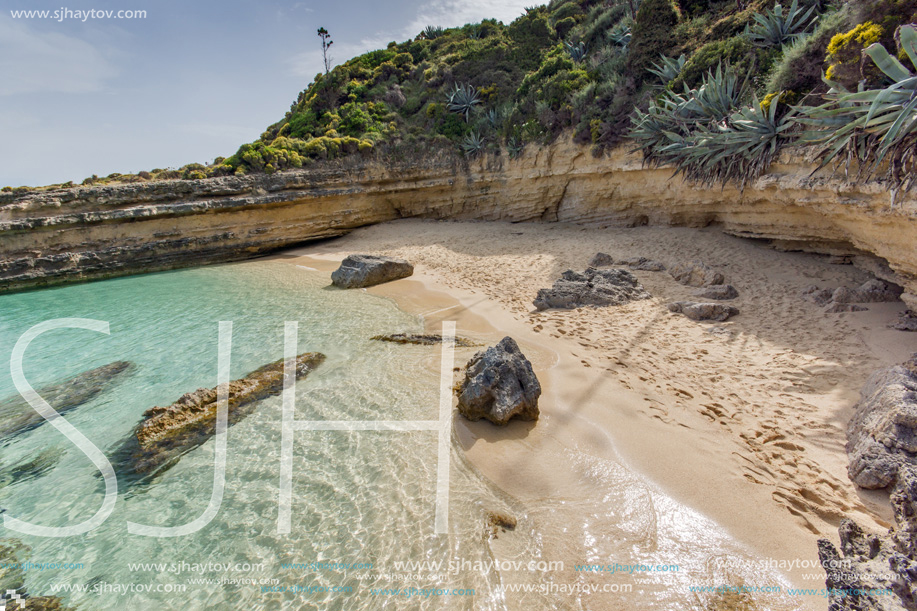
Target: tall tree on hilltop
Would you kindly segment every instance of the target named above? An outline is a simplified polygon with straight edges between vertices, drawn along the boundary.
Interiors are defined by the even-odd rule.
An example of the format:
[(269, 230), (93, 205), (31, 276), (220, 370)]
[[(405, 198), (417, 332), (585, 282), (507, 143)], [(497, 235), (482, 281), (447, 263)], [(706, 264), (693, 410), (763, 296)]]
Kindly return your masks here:
[(317, 34), (321, 39), (322, 43), (323, 60), (326, 75), (330, 72), (330, 69), (333, 58), (329, 55), (328, 51), (333, 42), (330, 38), (330, 34), (323, 26), (317, 29)]

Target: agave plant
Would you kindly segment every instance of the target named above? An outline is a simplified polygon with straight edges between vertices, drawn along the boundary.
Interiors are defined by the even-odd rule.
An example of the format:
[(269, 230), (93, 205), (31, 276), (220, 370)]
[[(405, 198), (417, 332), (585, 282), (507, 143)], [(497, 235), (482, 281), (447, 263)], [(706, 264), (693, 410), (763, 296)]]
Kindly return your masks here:
[(471, 157), (476, 156), (484, 151), (485, 147), (486, 138), (482, 137), (479, 133), (474, 131), (465, 136), (461, 143), (461, 147), (466, 156)]
[(622, 50), (626, 50), (632, 36), (630, 26), (624, 22), (620, 22), (608, 32), (608, 41), (622, 49)]
[(454, 90), (450, 92), (447, 101), (448, 109), (452, 112), (463, 115), (467, 124), (473, 110), (481, 101), (475, 88), (469, 84), (456, 84)]
[(521, 154), (524, 148), (524, 143), (519, 139), (515, 136), (511, 136), (507, 139), (506, 144), (507, 151), (511, 159), (518, 158)]
[(503, 120), (503, 113), (496, 108), (491, 108), (493, 109), (488, 110), (485, 116), (487, 123), (489, 127), (494, 129), (498, 129), (501, 124)]
[(686, 56), (683, 54), (676, 59), (662, 55), (661, 58), (661, 64), (654, 63), (652, 68), (649, 69), (650, 72), (658, 77), (662, 85), (666, 86), (678, 76), (686, 63)]
[(432, 40), (441, 36), (445, 33), (445, 29), (440, 26), (434, 26), (430, 25), (425, 27), (422, 33), (424, 37), (429, 40)]
[(584, 60), (587, 54), (587, 50), (586, 46), (582, 41), (575, 44), (570, 42), (566, 42), (565, 45), (566, 50), (571, 59), (576, 63), (578, 63)]
[(644, 162), (652, 166), (671, 165), (687, 179), (707, 186), (718, 183), (734, 182), (741, 188), (763, 172), (783, 145), (790, 140), (790, 131), (794, 126), (794, 112), (775, 102), (764, 108), (756, 99), (751, 106), (739, 107), (747, 91), (747, 80), (740, 86), (733, 70), (728, 66), (724, 71), (719, 67), (716, 73), (709, 73), (701, 87), (681, 94), (666, 91), (651, 103), (646, 113), (637, 111), (631, 135), (644, 155)]
[[(910, 190), (917, 180), (917, 77), (879, 43), (874, 43), (863, 52), (893, 83), (882, 89), (862, 89), (855, 93), (845, 90), (841, 85), (829, 82), (832, 87), (824, 97), (829, 101), (820, 106), (803, 108), (804, 118), (800, 120), (810, 128), (802, 140), (820, 145), (819, 153), (823, 159), (819, 169), (840, 158), (845, 159), (845, 174), (849, 176), (849, 170), (852, 160), (859, 164), (856, 180), (866, 180), (877, 175), (884, 164), (884, 177), (893, 195), (900, 189)], [(896, 39), (913, 66), (917, 69), (917, 26), (907, 25), (897, 29)]]
[(777, 47), (792, 41), (801, 36), (814, 24), (818, 17), (814, 15), (815, 4), (806, 11), (799, 8), (797, 0), (793, 0), (788, 10), (784, 14), (784, 8), (779, 2), (771, 9), (762, 14), (756, 13), (753, 17), (755, 21), (754, 25), (746, 28), (746, 32), (754, 46), (765, 47)]

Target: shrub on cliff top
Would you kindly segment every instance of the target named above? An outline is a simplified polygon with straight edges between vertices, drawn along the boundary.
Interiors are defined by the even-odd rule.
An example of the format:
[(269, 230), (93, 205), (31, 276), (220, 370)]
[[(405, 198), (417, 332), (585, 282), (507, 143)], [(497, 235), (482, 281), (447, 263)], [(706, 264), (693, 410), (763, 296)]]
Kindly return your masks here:
[(658, 61), (659, 55), (668, 55), (675, 45), (672, 39), (672, 33), (678, 23), (680, 17), (679, 10), (672, 0), (643, 0), (637, 12), (630, 42), (627, 61), (628, 69), (637, 81), (641, 82), (649, 75), (648, 71), (654, 62)]

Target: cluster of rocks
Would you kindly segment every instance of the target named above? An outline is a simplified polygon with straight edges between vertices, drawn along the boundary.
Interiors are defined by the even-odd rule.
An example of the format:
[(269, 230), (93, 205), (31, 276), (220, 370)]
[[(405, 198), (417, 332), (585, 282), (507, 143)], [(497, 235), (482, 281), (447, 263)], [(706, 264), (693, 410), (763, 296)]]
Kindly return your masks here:
[(823, 538), (818, 541), (819, 559), (826, 573), (826, 583), (830, 611), (911, 611), (917, 608), (917, 468), (912, 465), (901, 465), (894, 479), (897, 483), (890, 496), (895, 524), (885, 535), (867, 534), (855, 521), (844, 518), (839, 525), (840, 551), (829, 541)]
[(542, 390), (531, 364), (522, 353), (517, 344), (511, 337), (504, 337), (499, 343), (475, 354), (466, 366), (463, 380), (456, 389), (459, 414), (472, 421), (484, 419), (498, 425), (506, 425), (512, 417), (527, 421), (537, 421), (539, 416), (538, 401)]
[(571, 309), (587, 306), (603, 306), (620, 305), (634, 300), (649, 299), (650, 295), (631, 272), (621, 269), (599, 269), (590, 266), (583, 272), (565, 271), (550, 289), (540, 289), (533, 303), (538, 311), (552, 308)]
[[(127, 361), (117, 361), (97, 368), (90, 369), (56, 384), (41, 388), (36, 392), (59, 413), (64, 414), (90, 401), (115, 383), (118, 379), (133, 370), (133, 364)], [(0, 401), (0, 438), (7, 438), (31, 430), (45, 422), (44, 418), (29, 405), (21, 395), (17, 394)]]
[[(203, 444), (215, 434), (218, 402), (217, 386), (210, 389), (202, 388), (184, 395), (176, 402), (166, 407), (156, 406), (146, 411), (133, 433), (114, 454), (111, 461), (117, 472), (131, 484), (154, 474), (159, 474), (176, 464), (181, 455)], [(281, 393), (284, 381), (284, 359), (260, 367), (243, 378), (229, 382), (227, 419), (229, 425), (239, 422), (253, 412), (258, 400)], [(326, 359), (322, 353), (309, 352), (297, 356), (295, 362), (295, 375), (297, 380), (304, 378)]]
[(849, 461), (848, 473), (852, 481), (864, 488), (872, 489), (885, 488), (894, 484), (902, 465), (917, 465), (917, 354), (906, 363), (878, 370), (867, 381), (861, 392), (861, 399), (856, 406), (854, 415), (848, 424), (846, 449)]
[(589, 267), (600, 267), (625, 266), (635, 270), (656, 272), (665, 271), (666, 266), (660, 262), (648, 259), (644, 257), (634, 257), (622, 259), (617, 259), (605, 253), (597, 253), (589, 263)]
[[(384, 334), (374, 336), (370, 338), (371, 340), (392, 343), (422, 345), (434, 345), (444, 342), (442, 334)], [(454, 342), (456, 347), (473, 347), (481, 345), (469, 339), (456, 336)]]
[(857, 304), (868, 303), (893, 302), (899, 301), (904, 288), (878, 279), (872, 279), (853, 289), (846, 287), (841, 287), (833, 289), (822, 289), (815, 285), (811, 285), (802, 291), (803, 296), (824, 307), (826, 312), (833, 313), (864, 311), (869, 309)]
[(668, 271), (673, 278), (680, 283), (688, 286), (701, 287), (705, 287), (713, 285), (721, 285), (725, 284), (725, 278), (723, 274), (711, 268), (701, 261), (695, 260), (691, 261), (678, 263), (670, 267)]
[(332, 285), (342, 288), (364, 288), (399, 279), (410, 277), (413, 273), (413, 265), (404, 260), (382, 256), (362, 254), (355, 254), (345, 258), (338, 269), (331, 273)]

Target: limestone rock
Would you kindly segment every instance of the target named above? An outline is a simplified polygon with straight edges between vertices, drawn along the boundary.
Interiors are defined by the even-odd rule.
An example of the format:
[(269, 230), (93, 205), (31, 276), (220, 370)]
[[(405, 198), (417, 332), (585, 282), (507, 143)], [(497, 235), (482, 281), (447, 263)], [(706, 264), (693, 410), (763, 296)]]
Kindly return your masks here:
[(899, 319), (889, 326), (897, 330), (912, 332), (917, 332), (917, 314), (910, 310), (899, 313)]
[[(442, 334), (385, 334), (383, 335), (372, 336), (371, 340), (393, 343), (423, 345), (433, 345), (444, 342)], [(472, 347), (482, 345), (478, 343), (463, 337), (455, 337), (455, 347)]]
[(620, 305), (633, 300), (648, 299), (650, 295), (630, 271), (619, 269), (596, 269), (590, 267), (581, 273), (570, 270), (564, 272), (561, 278), (556, 281), (551, 289), (541, 289), (533, 303), (538, 311), (551, 308), (572, 309), (584, 306), (599, 306)]
[(736, 298), (740, 295), (733, 285), (727, 284), (719, 284), (705, 287), (694, 292), (695, 296), (708, 299), (721, 300), (731, 300)]
[(363, 288), (411, 276), (413, 272), (413, 267), (409, 262), (399, 259), (374, 255), (358, 255), (349, 256), (343, 260), (339, 268), (331, 274), (333, 285), (342, 288)]
[(707, 321), (711, 320), (715, 321), (722, 322), (728, 319), (732, 316), (739, 314), (739, 310), (733, 306), (720, 303), (699, 303), (683, 301), (671, 303), (667, 306), (670, 311), (676, 313), (680, 313), (689, 318), (696, 321)]
[(878, 370), (867, 381), (861, 392), (861, 399), (855, 407), (856, 411), (848, 424), (846, 448), (849, 460), (848, 473), (852, 481), (861, 487), (871, 489), (884, 488), (894, 484), (901, 466), (906, 464), (917, 465), (917, 355), (904, 364)]
[[(827, 539), (818, 540), (819, 559), (826, 572), (826, 586), (829, 592), (829, 611), (911, 611), (917, 608), (917, 467), (902, 464), (895, 478), (897, 483), (890, 497), (895, 524), (886, 535), (868, 534), (854, 521), (844, 518), (839, 527), (841, 552)], [(890, 594), (872, 594), (870, 590), (891, 590)], [(850, 593), (859, 589), (861, 593)]]
[(665, 271), (665, 265), (657, 261), (651, 260), (644, 257), (634, 257), (618, 261), (618, 265), (623, 265), (635, 270), (644, 271), (650, 271), (654, 272)]
[(837, 303), (868, 303), (891, 302), (899, 301), (903, 290), (901, 287), (878, 279), (873, 279), (866, 282), (856, 289), (852, 289), (845, 287), (841, 287), (835, 290), (832, 296), (832, 300)]
[[(133, 370), (133, 364), (126, 361), (117, 361), (100, 367), (85, 371), (58, 384), (44, 387), (36, 391), (40, 396), (59, 413), (64, 414), (90, 401), (112, 385), (117, 379)], [(32, 429), (44, 423), (44, 418), (33, 409), (20, 395), (17, 394), (0, 401), (0, 438), (6, 438)]]
[[(117, 473), (126, 477), (131, 484), (142, 478), (162, 472), (176, 463), (180, 456), (204, 443), (215, 434), (218, 402), (217, 386), (210, 389), (202, 388), (184, 395), (176, 402), (166, 407), (154, 407), (146, 411), (133, 433), (114, 454), (111, 461)], [(284, 359), (260, 367), (243, 378), (229, 382), (227, 423), (231, 426), (253, 413), (258, 400), (278, 394), (283, 390), (284, 376)], [(297, 380), (304, 378), (326, 359), (322, 353), (304, 353), (296, 357), (295, 372)]]
[(725, 278), (723, 274), (714, 270), (702, 262), (697, 260), (686, 262), (678, 263), (669, 268), (669, 273), (679, 282), (686, 285), (698, 287), (723, 284), (725, 283)]
[(615, 265), (615, 260), (612, 256), (605, 253), (600, 252), (593, 256), (588, 265), (595, 268), (602, 267), (609, 267)]
[(475, 354), (466, 366), (465, 377), (458, 389), (458, 412), (472, 422), (484, 418), (495, 424), (506, 425), (513, 417), (533, 422), (539, 418), (538, 400), (542, 389), (531, 365), (512, 338), (506, 336), (498, 344)]
[(858, 304), (846, 303), (831, 302), (824, 308), (825, 312), (830, 313), (858, 312), (863, 311), (867, 311), (868, 307), (857, 305)]

